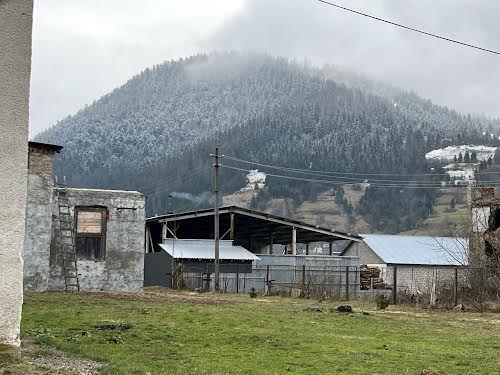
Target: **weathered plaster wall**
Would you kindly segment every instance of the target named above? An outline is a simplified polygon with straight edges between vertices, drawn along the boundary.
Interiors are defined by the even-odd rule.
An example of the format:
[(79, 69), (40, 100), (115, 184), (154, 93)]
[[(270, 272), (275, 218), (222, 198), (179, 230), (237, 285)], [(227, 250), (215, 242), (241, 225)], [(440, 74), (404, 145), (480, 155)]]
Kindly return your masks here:
[(22, 257), (25, 228), (25, 214), (27, 175), (29, 91), (31, 63), (31, 37), (33, 0), (0, 0), (0, 208), (0, 279), (0, 342), (18, 346), (20, 342), (20, 327), (23, 285), (23, 261)]
[[(145, 198), (141, 193), (135, 192), (86, 189), (68, 189), (68, 194), (72, 215), (76, 206), (105, 206), (109, 211), (109, 220), (107, 224), (105, 259), (100, 261), (86, 260), (78, 260), (78, 271), (81, 290), (86, 291), (140, 291), (143, 287), (144, 274)], [(53, 290), (64, 290), (64, 280), (62, 276), (62, 257), (59, 253), (58, 236), (56, 232), (52, 242), (50, 260), (50, 272), (51, 276), (49, 288)], [(56, 201), (53, 205), (53, 213), (57, 213), (57, 206)], [(53, 226), (58, 231), (59, 224), (55, 222)]]
[(53, 152), (36, 152), (41, 150), (31, 149), (29, 154), (28, 189), (26, 212), (26, 231), (24, 247), (24, 290), (35, 291), (44, 291), (48, 290), (49, 282), (49, 261), (52, 227), (53, 181), (52, 172)]

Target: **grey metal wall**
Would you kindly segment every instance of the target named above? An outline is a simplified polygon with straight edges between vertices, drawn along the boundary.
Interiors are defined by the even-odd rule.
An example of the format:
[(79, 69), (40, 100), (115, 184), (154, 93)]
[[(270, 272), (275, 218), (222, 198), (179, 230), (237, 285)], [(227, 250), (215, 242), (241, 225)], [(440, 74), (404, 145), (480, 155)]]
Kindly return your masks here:
[(171, 287), (172, 257), (168, 255), (164, 250), (159, 252), (154, 252), (145, 254), (144, 263), (144, 286), (156, 286)]
[(0, 5), (0, 208), (0, 343), (20, 346), (20, 325), (23, 296), (23, 246), (25, 231), (25, 216), (27, 181), (28, 121), (29, 111), (29, 97), (31, 62), (31, 41), (33, 0), (1, 0)]
[(254, 262), (253, 271), (253, 276), (264, 280), (264, 285), (260, 286), (259, 291), (266, 292), (271, 286), (271, 291), (289, 294), (309, 294), (318, 297), (322, 296), (341, 299), (348, 297), (353, 299), (359, 289), (359, 258), (355, 257), (316, 255), (299, 255), (295, 256), (285, 255), (258, 255), (261, 259)]

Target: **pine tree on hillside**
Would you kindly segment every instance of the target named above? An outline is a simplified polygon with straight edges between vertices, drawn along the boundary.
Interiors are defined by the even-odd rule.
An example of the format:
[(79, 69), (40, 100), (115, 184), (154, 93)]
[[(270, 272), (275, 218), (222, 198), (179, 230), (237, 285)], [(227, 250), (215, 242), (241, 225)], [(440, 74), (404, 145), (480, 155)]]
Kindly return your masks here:
[(477, 152), (475, 151), (474, 150), (471, 154), (471, 162), (473, 163), (477, 163), (478, 159), (477, 158)]

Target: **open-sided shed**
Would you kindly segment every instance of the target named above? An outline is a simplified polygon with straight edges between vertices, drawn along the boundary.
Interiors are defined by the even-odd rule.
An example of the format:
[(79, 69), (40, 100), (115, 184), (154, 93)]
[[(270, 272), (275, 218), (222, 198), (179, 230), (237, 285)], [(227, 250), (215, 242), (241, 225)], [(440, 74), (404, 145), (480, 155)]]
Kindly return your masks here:
[[(297, 243), (309, 244), (315, 242), (333, 243), (340, 240), (345, 241), (359, 242), (362, 238), (357, 235), (308, 224), (303, 222), (237, 206), (220, 207), (220, 239), (234, 240), (234, 244), (242, 246), (254, 253), (258, 253), (265, 247), (271, 248), (275, 244), (291, 244), (291, 254), (297, 254)], [(214, 239), (214, 209), (208, 209), (204, 210), (175, 213), (148, 218), (146, 222), (147, 230), (146, 252), (159, 251), (159, 244), (164, 243), (167, 238), (188, 239)]]

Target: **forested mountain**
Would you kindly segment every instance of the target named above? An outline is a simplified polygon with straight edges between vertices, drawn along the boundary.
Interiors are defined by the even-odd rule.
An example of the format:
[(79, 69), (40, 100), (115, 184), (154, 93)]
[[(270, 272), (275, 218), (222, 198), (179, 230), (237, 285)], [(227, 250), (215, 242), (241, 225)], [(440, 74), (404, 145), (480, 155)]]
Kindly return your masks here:
[[(57, 174), (66, 175), (73, 186), (138, 189), (148, 193), (148, 213), (164, 213), (167, 209), (168, 193), (178, 191), (200, 194), (210, 190), (211, 163), (209, 156), (217, 143), (224, 154), (264, 163), (299, 168), (343, 172), (372, 173), (415, 173), (430, 170), (424, 158), (426, 152), (446, 144), (468, 142), (492, 142), (489, 133), (497, 133), (499, 122), (479, 117), (464, 116), (412, 94), (330, 68), (316, 69), (275, 57), (235, 53), (219, 53), (166, 62), (144, 71), (119, 88), (40, 134), (37, 140), (65, 146), (56, 164)], [(391, 200), (391, 188), (377, 188), (370, 191), (360, 208), (379, 230), (392, 232), (407, 229), (428, 212), (423, 203), (432, 204), (432, 189), (409, 190), (404, 199), (395, 199), (389, 211), (381, 200)], [(313, 198), (319, 191), (329, 188), (321, 184), (269, 178), (263, 199), (280, 196), (291, 197), (296, 201)], [(233, 170), (222, 169), (223, 192), (230, 193), (244, 186), (244, 173)], [(210, 203), (202, 198), (182, 203), (182, 209)], [(398, 223), (386, 224), (392, 213), (398, 215)], [(252, 166), (232, 162), (239, 168), (248, 168)], [(405, 211), (409, 217), (400, 220)]]

